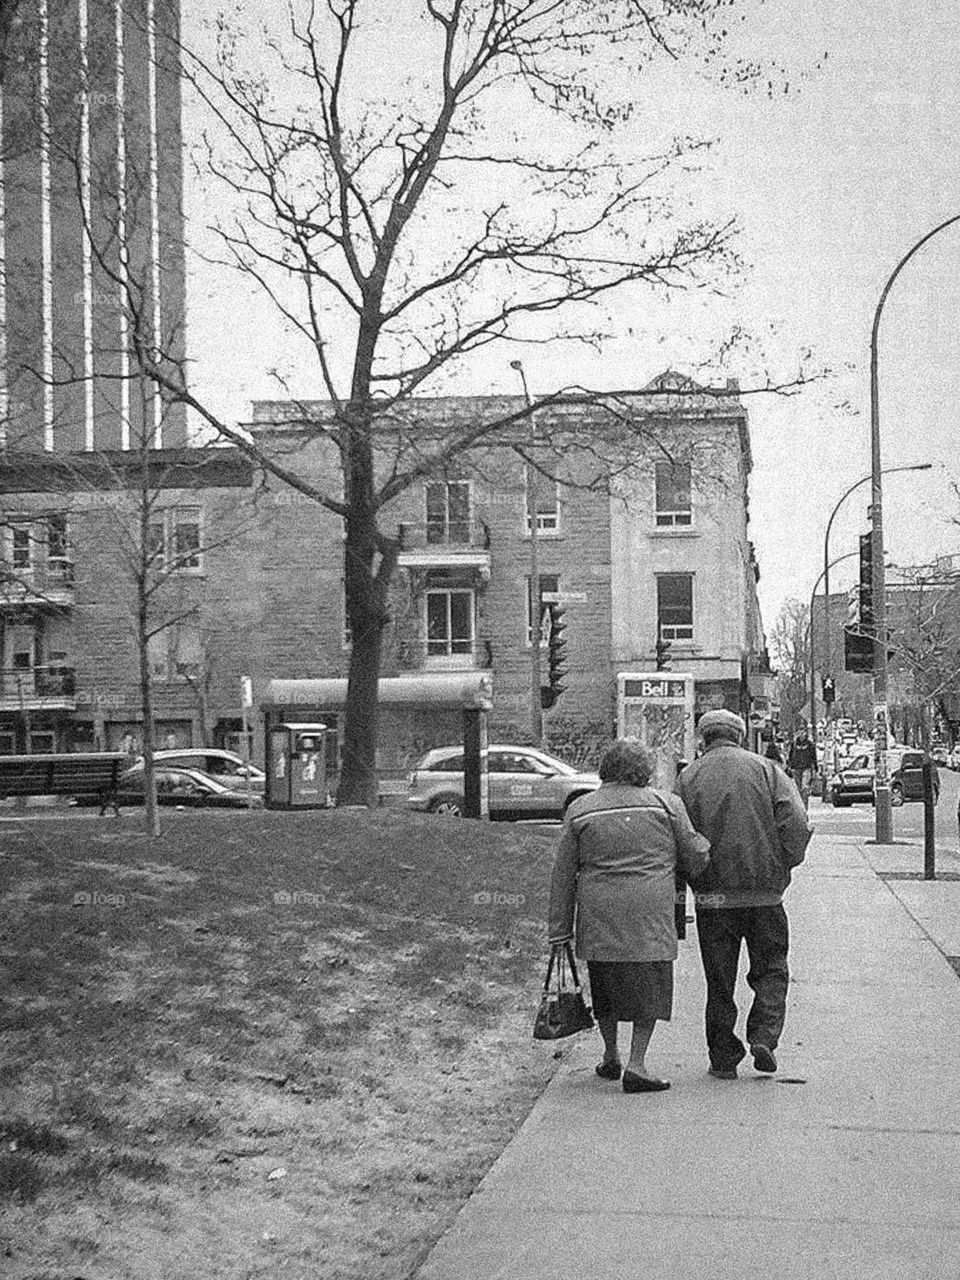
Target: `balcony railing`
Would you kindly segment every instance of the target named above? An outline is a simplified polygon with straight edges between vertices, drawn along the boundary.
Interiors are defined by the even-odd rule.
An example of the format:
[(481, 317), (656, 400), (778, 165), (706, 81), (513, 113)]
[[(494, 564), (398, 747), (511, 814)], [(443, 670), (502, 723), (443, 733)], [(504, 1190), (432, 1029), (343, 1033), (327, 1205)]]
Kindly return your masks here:
[(38, 700), (71, 701), (75, 696), (75, 669), (71, 667), (50, 665), (27, 668), (0, 668), (0, 698), (6, 706), (35, 706)]
[(424, 524), (403, 523), (402, 528), (403, 534), (402, 551), (414, 551), (435, 549), (472, 551), (490, 549), (490, 530), (484, 521), (468, 520), (431, 521)]
[(396, 649), (397, 668), (402, 672), (417, 671), (470, 670), (489, 669), (493, 664), (492, 646), (488, 639), (470, 641), (426, 641), (422, 640), (398, 642)]
[(48, 603), (59, 604), (72, 602), (74, 586), (74, 563), (65, 559), (26, 566), (19, 566), (10, 562), (0, 562), (0, 603)]

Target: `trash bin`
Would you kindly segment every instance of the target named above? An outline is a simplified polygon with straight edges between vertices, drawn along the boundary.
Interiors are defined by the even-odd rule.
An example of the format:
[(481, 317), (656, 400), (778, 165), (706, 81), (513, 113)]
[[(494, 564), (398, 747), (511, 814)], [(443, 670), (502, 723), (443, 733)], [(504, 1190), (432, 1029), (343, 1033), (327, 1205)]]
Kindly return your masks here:
[(294, 723), (273, 727), (268, 734), (267, 782), (266, 807), (284, 809), (329, 807), (331, 803), (327, 774), (327, 739), (332, 737), (326, 725), (321, 723), (302, 724)]

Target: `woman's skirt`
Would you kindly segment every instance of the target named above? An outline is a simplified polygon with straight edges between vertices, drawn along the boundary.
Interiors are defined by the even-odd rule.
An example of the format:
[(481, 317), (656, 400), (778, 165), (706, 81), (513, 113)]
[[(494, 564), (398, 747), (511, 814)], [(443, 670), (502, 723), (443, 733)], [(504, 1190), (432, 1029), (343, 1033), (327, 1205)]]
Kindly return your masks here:
[(637, 1021), (670, 1020), (672, 1012), (674, 962), (670, 960), (642, 962), (587, 961), (593, 1013), (597, 1019), (615, 1018), (619, 1021)]

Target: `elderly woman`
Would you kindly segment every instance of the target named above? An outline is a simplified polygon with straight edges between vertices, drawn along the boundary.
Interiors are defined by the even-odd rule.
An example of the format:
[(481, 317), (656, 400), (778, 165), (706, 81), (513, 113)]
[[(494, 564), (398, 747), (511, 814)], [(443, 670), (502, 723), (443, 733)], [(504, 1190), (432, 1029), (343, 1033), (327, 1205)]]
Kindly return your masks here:
[[(601, 787), (571, 804), (553, 867), (549, 919), (550, 942), (571, 938), (576, 913), (576, 954), (587, 961), (593, 1007), (604, 1042), (604, 1057), (595, 1072), (606, 1080), (621, 1079), (624, 1092), (653, 1092), (669, 1088), (669, 1082), (647, 1075), (646, 1054), (657, 1020), (672, 1018), (673, 962), (678, 954), (674, 910), (676, 870), (689, 880), (699, 878), (708, 863), (709, 842), (695, 832), (680, 798), (648, 786), (654, 763), (651, 751), (636, 743), (618, 740), (605, 752), (600, 765)], [(619, 1021), (634, 1023), (629, 1060), (623, 1072), (616, 1042)]]

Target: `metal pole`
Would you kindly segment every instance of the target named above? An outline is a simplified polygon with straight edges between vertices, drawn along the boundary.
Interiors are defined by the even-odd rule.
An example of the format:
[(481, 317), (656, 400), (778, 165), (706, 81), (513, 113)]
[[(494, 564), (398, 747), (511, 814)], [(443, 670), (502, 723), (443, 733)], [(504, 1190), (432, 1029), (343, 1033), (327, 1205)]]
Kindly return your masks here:
[[(541, 700), (540, 628), (541, 597), (539, 575), (537, 506), (534, 477), (528, 466), (527, 473), (527, 516), (530, 527), (530, 580), (529, 601), (531, 628), (531, 688), (530, 730), (534, 746), (542, 745), (543, 727)], [(511, 361), (511, 367), (519, 373), (527, 406), (530, 410), (530, 433), (531, 445), (536, 441), (536, 421), (522, 361)]]
[[(835, 505), (828, 519), (824, 539), (824, 567), (823, 571), (825, 626), (825, 674), (832, 675), (832, 637), (830, 611), (831, 607), (829, 579), (829, 571), (832, 566), (829, 557), (829, 541), (833, 522), (840, 508), (847, 498), (858, 488), (872, 480), (872, 472), (847, 488)], [(835, 754), (834, 729), (834, 703), (827, 706), (828, 727), (827, 748), (830, 753), (831, 765)], [(886, 475), (909, 471), (923, 471), (932, 469), (932, 463), (906, 465), (883, 469), (882, 474)], [(823, 762), (823, 771), (825, 776), (827, 769), (826, 753)]]
[(888, 712), (888, 673), (881, 465), (878, 371), (878, 342), (880, 321), (887, 296), (902, 269), (925, 243), (945, 228), (960, 221), (960, 213), (940, 223), (915, 243), (899, 261), (884, 286), (873, 319), (870, 348), (871, 466), (872, 496), (871, 514), (872, 528), (872, 589), (875, 630), (874, 659), (874, 746), (876, 783), (875, 836), (876, 844), (890, 844), (893, 840), (890, 786), (887, 764)]

